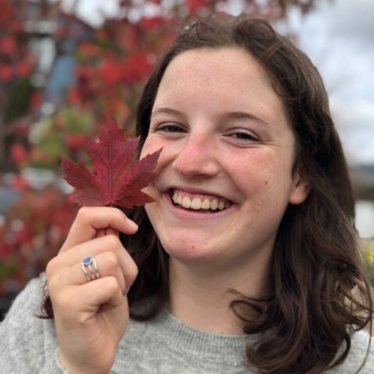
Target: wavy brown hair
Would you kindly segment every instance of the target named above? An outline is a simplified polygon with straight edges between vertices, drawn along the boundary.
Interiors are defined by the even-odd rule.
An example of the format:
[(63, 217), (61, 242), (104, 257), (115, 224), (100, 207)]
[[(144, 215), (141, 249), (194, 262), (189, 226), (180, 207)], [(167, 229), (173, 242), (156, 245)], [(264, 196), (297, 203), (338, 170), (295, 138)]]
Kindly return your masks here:
[[(188, 50), (203, 48), (218, 49), (228, 47), (242, 48), (255, 58), (263, 67), (283, 103), (296, 138), (294, 172), (302, 173), (311, 186), (309, 196), (303, 204), (288, 207), (280, 224), (273, 253), (272, 268), (273, 297), (269, 300), (255, 300), (236, 293), (237, 299), (232, 304), (233, 311), (245, 322), (244, 332), (249, 334), (269, 331), (256, 345), (247, 347), (246, 355), (249, 363), (256, 366), (261, 374), (297, 373), (317, 374), (339, 364), (347, 357), (351, 343), (351, 333), (372, 325), (373, 303), (370, 284), (363, 272), (358, 244), (358, 237), (354, 227), (354, 201), (346, 163), (341, 144), (329, 111), (328, 98), (320, 75), (306, 55), (294, 46), (292, 42), (279, 34), (264, 20), (235, 18), (223, 21), (211, 18), (186, 27), (161, 59), (146, 85), (138, 107), (137, 120), (137, 133), (140, 137), (140, 150), (148, 134), (151, 113), (160, 82), (167, 67), (174, 57)], [(168, 256), (162, 247), (143, 207), (125, 213), (140, 225), (138, 232), (131, 236), (120, 236), (123, 244), (133, 257), (139, 268), (139, 274), (129, 293), (132, 319), (149, 320), (158, 314), (168, 300), (169, 292)], [(250, 308), (259, 311), (258, 318), (252, 319), (242, 311)], [(133, 308), (140, 303), (143, 308)], [(52, 316), (53, 311), (49, 308), (48, 314)]]
[[(330, 114), (328, 98), (320, 75), (307, 56), (293, 45), (291, 41), (280, 35), (264, 20), (235, 18), (226, 21), (210, 18), (185, 28), (160, 61), (146, 85), (138, 107), (137, 120), (137, 133), (140, 137), (140, 149), (147, 137), (150, 124), (150, 116), (160, 82), (166, 69), (173, 58), (185, 51), (202, 48), (217, 49), (228, 47), (242, 48), (255, 58), (262, 65), (283, 103), (296, 138), (296, 153), (294, 169), (303, 174), (310, 184), (310, 194), (302, 205), (289, 206), (280, 224), (273, 253), (272, 270), (274, 296), (271, 300), (259, 301), (238, 294), (238, 299), (232, 303), (232, 307), (239, 317), (245, 320), (245, 333), (263, 332), (271, 329), (272, 334), (263, 334), (264, 338), (255, 346), (249, 346), (246, 353), (249, 363), (257, 367), (260, 373), (301, 373), (316, 374), (341, 363), (347, 357), (351, 342), (349, 326), (356, 331), (372, 324), (373, 302), (370, 285), (363, 271), (358, 246), (358, 237), (354, 227), (354, 201), (346, 162), (340, 141)], [(168, 255), (163, 250), (143, 207), (126, 213), (139, 224), (139, 231), (133, 236), (122, 237), (123, 242), (139, 267), (139, 275), (129, 294), (130, 305), (146, 300), (153, 300), (142, 313), (132, 313), (132, 317), (139, 320), (150, 319), (158, 313), (168, 299)], [(260, 310), (259, 317), (255, 320), (237, 312), (239, 305)], [(339, 348), (343, 345), (345, 349), (337, 356)]]

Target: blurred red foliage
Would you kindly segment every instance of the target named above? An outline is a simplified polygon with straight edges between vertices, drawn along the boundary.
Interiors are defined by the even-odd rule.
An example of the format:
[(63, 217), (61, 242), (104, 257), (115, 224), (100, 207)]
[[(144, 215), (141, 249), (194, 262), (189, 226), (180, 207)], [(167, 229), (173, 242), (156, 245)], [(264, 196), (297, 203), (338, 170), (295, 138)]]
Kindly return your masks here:
[[(38, 275), (44, 269), (47, 262), (57, 253), (68, 233), (69, 228), (78, 208), (57, 188), (51, 188), (44, 190), (34, 190), (24, 185), (20, 199), (13, 206), (6, 222), (0, 226), (0, 294), (21, 290), (27, 280)], [(18, 179), (17, 186), (22, 185)]]

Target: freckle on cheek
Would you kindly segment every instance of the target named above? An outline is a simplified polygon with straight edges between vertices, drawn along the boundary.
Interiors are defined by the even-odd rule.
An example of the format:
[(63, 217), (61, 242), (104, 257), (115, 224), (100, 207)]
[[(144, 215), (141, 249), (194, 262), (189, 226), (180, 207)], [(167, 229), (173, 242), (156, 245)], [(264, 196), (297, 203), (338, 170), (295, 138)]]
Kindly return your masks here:
[(266, 179), (265, 181), (265, 185), (268, 185), (268, 181)]

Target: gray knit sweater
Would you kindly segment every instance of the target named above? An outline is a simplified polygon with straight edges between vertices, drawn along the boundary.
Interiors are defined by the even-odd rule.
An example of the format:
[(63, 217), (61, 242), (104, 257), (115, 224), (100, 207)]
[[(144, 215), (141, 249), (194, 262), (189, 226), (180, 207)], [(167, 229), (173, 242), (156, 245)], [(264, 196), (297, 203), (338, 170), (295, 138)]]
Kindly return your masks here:
[[(149, 322), (136, 322), (131, 320), (124, 336), (118, 348), (116, 360), (110, 374), (255, 374), (256, 370), (245, 366), (243, 355), (246, 344), (254, 341), (257, 337), (226, 336), (207, 333), (190, 328), (177, 320), (164, 310), (157, 318)], [(65, 373), (56, 359), (58, 344), (53, 321), (36, 318), (34, 313), (40, 313), (40, 307), (43, 297), (42, 290), (45, 278), (41, 277), (32, 281), (16, 300), (6, 318), (0, 325), (0, 374), (61, 374)], [(353, 336), (352, 347), (348, 357), (342, 365), (328, 372), (330, 374), (352, 374), (357, 371), (364, 359), (370, 336), (364, 332), (358, 332)], [(360, 374), (374, 374), (374, 339), (372, 339), (371, 349), (365, 365)]]

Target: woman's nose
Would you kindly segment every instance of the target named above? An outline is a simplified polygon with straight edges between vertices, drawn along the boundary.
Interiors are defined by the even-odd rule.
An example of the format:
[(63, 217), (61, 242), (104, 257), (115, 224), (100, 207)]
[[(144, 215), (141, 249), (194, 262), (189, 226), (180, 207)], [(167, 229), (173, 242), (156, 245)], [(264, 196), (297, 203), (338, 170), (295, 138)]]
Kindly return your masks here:
[(173, 166), (175, 170), (184, 175), (189, 177), (194, 176), (200, 176), (211, 177), (217, 174), (219, 170), (219, 164), (215, 147), (214, 142), (210, 139), (200, 136), (190, 136), (186, 138), (173, 163)]

